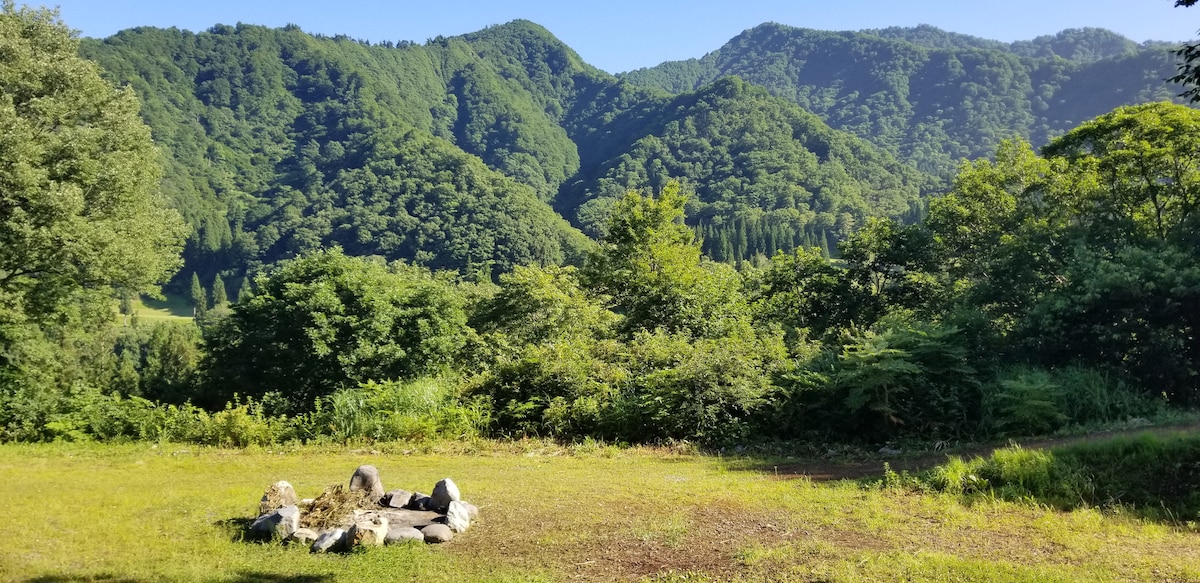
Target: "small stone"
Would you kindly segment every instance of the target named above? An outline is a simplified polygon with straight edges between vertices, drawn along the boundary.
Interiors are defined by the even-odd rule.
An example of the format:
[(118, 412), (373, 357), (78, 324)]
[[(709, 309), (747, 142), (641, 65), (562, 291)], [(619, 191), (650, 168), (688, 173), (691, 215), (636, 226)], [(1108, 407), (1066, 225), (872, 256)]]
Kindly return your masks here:
[(338, 528), (322, 532), (310, 547), (310, 551), (316, 553), (321, 553), (344, 550), (348, 539), (346, 530)]
[(470, 526), (471, 520), (467, 506), (462, 501), (452, 501), (448, 506), (446, 517), (446, 525), (455, 533), (461, 533), (467, 530)]
[(414, 493), (408, 504), (405, 507), (406, 509), (420, 511), (427, 511), (433, 509), (431, 497), (420, 493)]
[(379, 470), (372, 465), (362, 465), (356, 469), (350, 480), (349, 487), (349, 491), (367, 491), (371, 499), (377, 502), (382, 498), (385, 492), (379, 477)]
[(300, 513), (298, 507), (294, 505), (289, 505), (259, 517), (251, 524), (250, 531), (261, 536), (287, 540), (299, 527)]
[(385, 544), (396, 544), (417, 541), (424, 541), (424, 534), (416, 528), (409, 526), (399, 526), (390, 529), (385, 539)]
[(318, 539), (319, 535), (316, 531), (308, 528), (300, 528), (293, 532), (289, 540), (291, 542), (306, 545), (310, 545)]
[(349, 544), (351, 548), (358, 546), (383, 546), (389, 533), (389, 527), (388, 520), (384, 517), (378, 517), (374, 520), (356, 522), (351, 529), (349, 535), (350, 542)]
[(384, 494), (381, 504), (386, 507), (401, 509), (405, 507), (413, 497), (413, 493), (400, 489), (390, 491)]
[(280, 481), (271, 485), (264, 493), (260, 501), (259, 514), (262, 515), (268, 514), (285, 506), (297, 504), (298, 498), (292, 485), (286, 481)]
[(461, 497), (459, 490), (453, 481), (449, 478), (445, 478), (436, 483), (432, 496), (432, 509), (442, 511), (449, 507), (450, 503), (454, 501), (459, 501)]
[(433, 524), (422, 528), (422, 532), (425, 542), (430, 543), (442, 543), (450, 541), (453, 537), (453, 531), (447, 526), (443, 524)]

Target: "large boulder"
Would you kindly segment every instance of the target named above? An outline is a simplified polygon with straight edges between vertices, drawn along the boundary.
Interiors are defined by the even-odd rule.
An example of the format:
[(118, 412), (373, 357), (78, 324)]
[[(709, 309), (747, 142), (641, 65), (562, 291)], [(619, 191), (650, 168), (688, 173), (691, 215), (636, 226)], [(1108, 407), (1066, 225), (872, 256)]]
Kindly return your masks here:
[(265, 515), (286, 506), (297, 504), (299, 500), (293, 487), (288, 481), (280, 481), (271, 485), (264, 493), (260, 501), (259, 515)]
[(450, 478), (444, 478), (435, 485), (431, 498), (431, 503), (432, 509), (443, 512), (449, 507), (450, 503), (462, 499), (458, 488)]
[(299, 528), (300, 518), (300, 512), (297, 506), (289, 505), (263, 515), (258, 518), (252, 523), (250, 528), (251, 532), (261, 537), (267, 537), (285, 540), (292, 536)]
[(471, 519), (469, 510), (466, 504), (460, 501), (452, 501), (449, 505), (446, 514), (446, 525), (455, 533), (461, 533), (465, 531), (470, 527)]
[(347, 550), (348, 534), (346, 530), (337, 528), (322, 532), (310, 548), (311, 552), (318, 553), (333, 552)]
[(379, 477), (379, 470), (372, 465), (362, 465), (356, 469), (350, 480), (349, 489), (351, 492), (358, 491), (366, 492), (371, 500), (377, 502), (384, 496), (385, 491)]
[(393, 526), (389, 531), (385, 540), (385, 544), (398, 544), (410, 542), (424, 542), (424, 534), (416, 528), (411, 526)]
[(453, 532), (449, 527), (444, 524), (432, 524), (421, 529), (425, 542), (434, 544), (448, 542), (453, 538)]

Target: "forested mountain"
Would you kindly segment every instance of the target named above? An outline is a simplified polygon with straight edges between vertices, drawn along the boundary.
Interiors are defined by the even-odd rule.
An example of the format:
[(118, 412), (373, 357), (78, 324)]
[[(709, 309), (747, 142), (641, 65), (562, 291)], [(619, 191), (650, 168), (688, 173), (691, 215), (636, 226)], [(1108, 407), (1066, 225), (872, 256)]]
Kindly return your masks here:
[(1002, 138), (1020, 135), (1038, 143), (1116, 105), (1172, 97), (1174, 90), (1161, 82), (1172, 66), (1164, 45), (1142, 47), (1104, 30), (1082, 29), (1011, 45), (925, 27), (858, 32), (821, 32), (768, 24), (752, 29), (706, 57), (613, 76), (589, 66), (544, 28), (523, 20), (456, 37), (373, 45), (344, 37), (310, 36), (296, 27), (218, 26), (202, 33), (141, 27), (82, 44), (81, 54), (100, 63), (110, 81), (134, 88), (165, 160), (164, 190), (192, 228), (180, 277), (233, 275), (318, 247), (338, 244), (352, 254), (411, 260), (426, 266), (495, 275), (516, 265), (576, 262), (603, 228), (611, 205), (629, 189), (660, 188), (671, 178), (696, 191), (687, 216), (711, 257), (730, 262), (805, 245), (830, 247), (872, 216), (904, 217), (920, 214), (920, 195), (938, 190), (960, 159), (990, 154)]
[(639, 85), (674, 92), (690, 91), (726, 76), (737, 75), (820, 116), (834, 128), (849, 131), (876, 144), (922, 170), (943, 177), (949, 176), (962, 159), (989, 155), (1002, 138), (1021, 137), (1039, 145), (1087, 120), (1121, 105), (1174, 99), (1181, 90), (1162, 81), (1175, 73), (1174, 46), (1164, 43), (1137, 44), (1105, 29), (1074, 29), (1011, 44), (947, 32), (929, 26), (848, 32), (832, 32), (765, 24), (746, 31), (703, 58), (672, 62), (623, 74), (624, 78)]
[[(235, 273), (321, 246), (339, 244), (352, 254), (408, 259), (432, 267), (498, 273), (522, 263), (561, 263), (578, 259), (589, 241), (552, 211), (551, 202), (591, 235), (598, 235), (609, 203), (629, 188), (660, 187), (670, 178), (682, 178), (700, 194), (690, 222), (725, 231), (735, 242), (724, 256), (732, 260), (847, 234), (868, 215), (900, 216), (914, 207), (923, 178), (868, 143), (838, 132), (784, 100), (734, 81), (678, 97), (634, 86), (584, 64), (575, 53), (536, 24), (519, 21), (458, 37), (433, 39), (423, 45), (408, 43), (371, 45), (346, 38), (313, 37), (294, 27), (218, 26), (201, 33), (141, 27), (83, 45), (83, 55), (99, 62), (114, 83), (131, 85), (144, 102), (143, 113), (166, 157), (165, 189), (194, 230), (185, 253), (189, 271)], [(735, 244), (749, 224), (751, 244)]]

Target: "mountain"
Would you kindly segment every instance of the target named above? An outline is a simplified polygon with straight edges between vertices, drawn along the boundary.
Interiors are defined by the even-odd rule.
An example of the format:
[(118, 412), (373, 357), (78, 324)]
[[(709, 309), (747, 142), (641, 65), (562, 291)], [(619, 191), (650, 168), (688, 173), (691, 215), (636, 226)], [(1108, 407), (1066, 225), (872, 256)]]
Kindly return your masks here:
[[(916, 204), (923, 177), (865, 141), (832, 129), (791, 103), (735, 81), (676, 96), (634, 85), (591, 67), (545, 29), (524, 20), (457, 37), (438, 37), (421, 46), (411, 43), (371, 45), (344, 37), (311, 36), (296, 27), (218, 26), (201, 33), (155, 28), (130, 29), (103, 40), (85, 40), (80, 52), (101, 64), (109, 79), (137, 91), (166, 165), (164, 188), (194, 230), (185, 251), (186, 273), (237, 273), (324, 245), (339, 244), (349, 253), (407, 260), (437, 268), (500, 273), (517, 264), (577, 262), (591, 243), (553, 209), (558, 209), (594, 237), (604, 223), (605, 203), (623, 189), (662, 185), (668, 177), (685, 179), (699, 194), (690, 222), (731, 229), (746, 222), (779, 233), (776, 247), (787, 250), (816, 236), (843, 236), (867, 216), (908, 214)], [(731, 260), (769, 250), (747, 245)]]
[(1081, 29), (1009, 44), (923, 27), (828, 33), (766, 24), (747, 31), (705, 57), (612, 76), (590, 66), (545, 28), (519, 20), (460, 36), (374, 45), (347, 38), (308, 35), (297, 27), (216, 26), (202, 33), (143, 27), (82, 43), (81, 54), (98, 62), (109, 79), (136, 91), (165, 163), (164, 190), (193, 228), (180, 277), (234, 275), (318, 247), (338, 244), (350, 252), (471, 273), (508, 271), (513, 265), (576, 262), (602, 233), (609, 206), (628, 188), (659, 188), (674, 178), (695, 192), (687, 218), (714, 259), (736, 261), (805, 245), (829, 246), (873, 215), (915, 219), (923, 209), (921, 198), (942, 188), (960, 159), (989, 155), (1001, 139), (1019, 135), (1037, 143), (1118, 105), (1171, 97), (1176, 91), (1161, 81), (1174, 67), (1165, 44), (1137, 45), (1106, 30)]
[(1174, 47), (1166, 43), (1137, 44), (1107, 30), (1090, 28), (1069, 30), (1027, 41), (1004, 43), (944, 31), (928, 26), (847, 32), (818, 31), (768, 23), (745, 31), (717, 50), (699, 59), (670, 62), (624, 74), (622, 78), (640, 86), (672, 92), (692, 91), (727, 76), (737, 76), (822, 117), (829, 125), (866, 139), (922, 170), (944, 178), (951, 175), (961, 159), (991, 155), (1000, 139), (1019, 136), (1039, 145), (1081, 123), (1121, 105), (1174, 99), (1181, 90), (1162, 81), (1175, 73)]

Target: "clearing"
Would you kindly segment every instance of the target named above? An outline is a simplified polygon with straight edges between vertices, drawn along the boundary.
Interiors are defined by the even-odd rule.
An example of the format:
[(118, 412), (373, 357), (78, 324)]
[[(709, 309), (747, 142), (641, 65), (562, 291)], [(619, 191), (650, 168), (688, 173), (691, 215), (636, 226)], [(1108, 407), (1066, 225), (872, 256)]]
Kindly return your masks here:
[[(169, 444), (0, 446), (0, 493), (9, 534), (0, 553), (0, 579), (43, 583), (89, 581), (130, 583), (167, 580), (296, 583), (347, 581), (637, 581), (1031, 581), (1200, 581), (1200, 532), (1095, 509), (1060, 512), (1031, 504), (986, 500), (965, 505), (953, 496), (866, 488), (849, 481), (821, 481), (796, 474), (813, 473), (800, 466), (782, 468), (795, 479), (779, 479), (765, 461), (680, 454), (662, 449), (564, 448), (537, 442), (480, 442), (407, 450), (400, 445), (377, 446), (380, 451), (309, 447), (276, 449), (220, 450)], [(355, 467), (366, 462), (379, 467), (386, 488), (427, 489), (441, 477), (452, 476), (467, 499), (483, 508), (475, 527), (446, 545), (386, 547), (342, 556), (309, 554), (305, 548), (239, 542), (236, 527), (253, 514), (262, 491), (275, 480), (290, 480), (302, 497), (314, 497), (326, 485), (346, 482)]]

